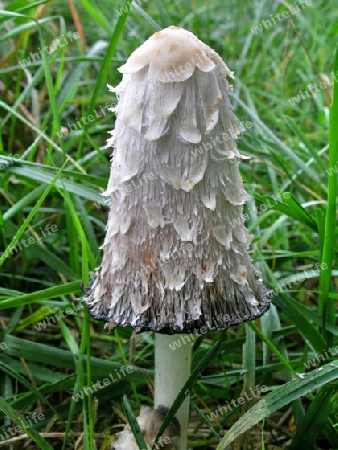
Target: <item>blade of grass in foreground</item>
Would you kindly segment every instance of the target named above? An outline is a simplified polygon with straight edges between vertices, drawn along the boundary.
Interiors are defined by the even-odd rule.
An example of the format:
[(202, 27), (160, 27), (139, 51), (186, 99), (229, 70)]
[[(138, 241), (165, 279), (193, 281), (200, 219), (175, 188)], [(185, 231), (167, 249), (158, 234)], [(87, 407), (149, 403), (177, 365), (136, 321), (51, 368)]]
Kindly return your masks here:
[(126, 415), (136, 441), (140, 449), (144, 449), (148, 448), (144, 441), (143, 435), (140, 429), (139, 425), (133, 412), (131, 408), (130, 404), (126, 395), (124, 395), (123, 398), (123, 409)]
[(302, 379), (297, 378), (279, 387), (265, 397), (239, 419), (230, 429), (226, 434), (218, 446), (216, 450), (225, 450), (227, 446), (231, 443), (241, 434), (249, 429), (269, 415), (295, 400), (328, 383), (333, 380), (338, 378), (338, 365), (330, 363), (319, 368), (311, 372)]
[(17, 307), (22, 305), (26, 305), (32, 303), (40, 302), (45, 300), (49, 300), (52, 298), (60, 297), (61, 295), (65, 295), (75, 293), (81, 291), (81, 281), (75, 281), (59, 286), (48, 288), (44, 290), (38, 291), (32, 293), (0, 301), (0, 310)]
[[(293, 440), (291, 445), (288, 450), (297, 450), (300, 448), (313, 448), (316, 440), (326, 427), (330, 425), (330, 415), (334, 412), (336, 403), (338, 398), (337, 389), (338, 391), (338, 383), (333, 383), (325, 386), (319, 390), (309, 408), (300, 426), (297, 430), (296, 435)], [(333, 448), (337, 448), (338, 442), (338, 434), (337, 432), (334, 444)]]
[[(338, 118), (338, 81), (334, 76), (333, 89), (333, 100), (330, 109), (330, 120), (329, 124), (330, 132), (329, 137), (330, 141), (329, 146), (329, 167), (327, 171), (329, 175), (328, 184), (328, 203), (325, 221), (325, 237), (322, 256), (322, 264), (325, 263), (327, 268), (320, 271), (320, 279), (319, 312), (322, 318), (322, 333), (325, 340), (326, 332), (326, 314), (328, 301), (334, 301), (328, 297), (330, 287), (333, 255), (333, 251), (335, 236), (336, 210), (336, 204), (338, 180), (337, 176), (338, 160), (338, 132), (337, 128)], [(338, 48), (337, 46), (334, 59), (333, 70), (334, 74), (338, 73)]]

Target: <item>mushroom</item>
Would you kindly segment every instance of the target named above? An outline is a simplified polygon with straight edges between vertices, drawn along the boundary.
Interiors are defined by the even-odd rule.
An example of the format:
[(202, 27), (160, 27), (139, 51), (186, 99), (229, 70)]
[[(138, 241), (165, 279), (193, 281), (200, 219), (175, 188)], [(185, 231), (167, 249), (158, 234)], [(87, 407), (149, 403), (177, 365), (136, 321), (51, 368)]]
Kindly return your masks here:
[[(229, 326), (260, 317), (269, 307), (270, 302), (267, 290), (257, 275), (247, 250), (251, 240), (244, 225), (243, 206), (247, 198), (239, 171), (239, 163), (248, 157), (241, 154), (236, 147), (236, 138), (243, 130), (234, 116), (228, 95), (231, 87), (228, 81), (233, 75), (219, 55), (190, 32), (172, 25), (152, 36), (134, 52), (119, 70), (124, 76), (117, 88), (108, 87), (118, 96), (116, 125), (107, 145), (114, 146), (110, 177), (105, 195), (111, 200), (106, 235), (103, 245), (103, 260), (83, 298), (93, 318), (107, 321), (109, 327), (133, 327), (137, 333), (148, 331), (156, 331), (155, 409), (161, 404), (169, 408), (190, 372), (190, 343), (174, 347), (175, 334), (203, 333), (209, 330), (226, 330)], [(188, 399), (177, 415), (181, 428), (180, 450), (187, 448)]]

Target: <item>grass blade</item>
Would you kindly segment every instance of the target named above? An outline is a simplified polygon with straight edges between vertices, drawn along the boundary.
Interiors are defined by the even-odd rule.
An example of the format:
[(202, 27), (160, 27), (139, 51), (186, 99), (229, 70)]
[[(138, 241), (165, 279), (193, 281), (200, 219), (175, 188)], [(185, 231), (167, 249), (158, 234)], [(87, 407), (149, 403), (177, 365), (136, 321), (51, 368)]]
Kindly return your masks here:
[(226, 434), (218, 446), (216, 450), (225, 450), (227, 446), (233, 442), (238, 436), (274, 412), (300, 397), (309, 393), (314, 390), (319, 388), (329, 382), (338, 378), (338, 365), (328, 364), (318, 369), (311, 372), (302, 379), (295, 379), (277, 388), (260, 401), (237, 421)]

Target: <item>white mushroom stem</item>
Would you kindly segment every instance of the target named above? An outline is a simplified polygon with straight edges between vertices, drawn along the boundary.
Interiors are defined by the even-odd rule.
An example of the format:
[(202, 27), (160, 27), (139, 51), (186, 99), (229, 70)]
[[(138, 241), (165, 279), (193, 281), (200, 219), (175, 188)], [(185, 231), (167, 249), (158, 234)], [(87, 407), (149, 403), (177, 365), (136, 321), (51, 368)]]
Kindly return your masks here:
[[(158, 408), (161, 404), (170, 408), (178, 394), (189, 377), (191, 370), (191, 349), (190, 336), (187, 343), (184, 339), (185, 335), (170, 335), (157, 334), (155, 346), (155, 401), (154, 408)], [(181, 427), (181, 434), (179, 448), (181, 450), (186, 450), (187, 446), (188, 431), (189, 425), (189, 397), (187, 397), (176, 415)], [(174, 346), (176, 340), (181, 344), (180, 348)]]

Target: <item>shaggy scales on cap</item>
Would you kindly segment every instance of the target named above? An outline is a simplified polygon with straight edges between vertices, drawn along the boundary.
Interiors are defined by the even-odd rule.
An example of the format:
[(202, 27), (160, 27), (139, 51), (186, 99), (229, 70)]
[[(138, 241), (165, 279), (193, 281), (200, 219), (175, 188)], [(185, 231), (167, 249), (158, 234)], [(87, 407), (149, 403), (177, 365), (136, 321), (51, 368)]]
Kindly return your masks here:
[(171, 26), (153, 35), (131, 55), (126, 64), (119, 69), (123, 74), (122, 82), (115, 88), (110, 88), (118, 97), (116, 125), (108, 144), (114, 146), (110, 178), (105, 194), (110, 200), (110, 209), (105, 240), (103, 246), (103, 260), (90, 287), (86, 288), (84, 299), (93, 317), (107, 321), (111, 327), (130, 326), (138, 332), (149, 330), (167, 334), (186, 333), (205, 327), (211, 330), (226, 330), (229, 326), (260, 317), (270, 306), (265, 286), (258, 280), (247, 249), (251, 239), (244, 226), (243, 205), (247, 198), (239, 171), (239, 163), (247, 157), (238, 153), (236, 138), (242, 130), (235, 118), (228, 96), (231, 87), (226, 78), (234, 76), (215, 51), (184, 29)]

